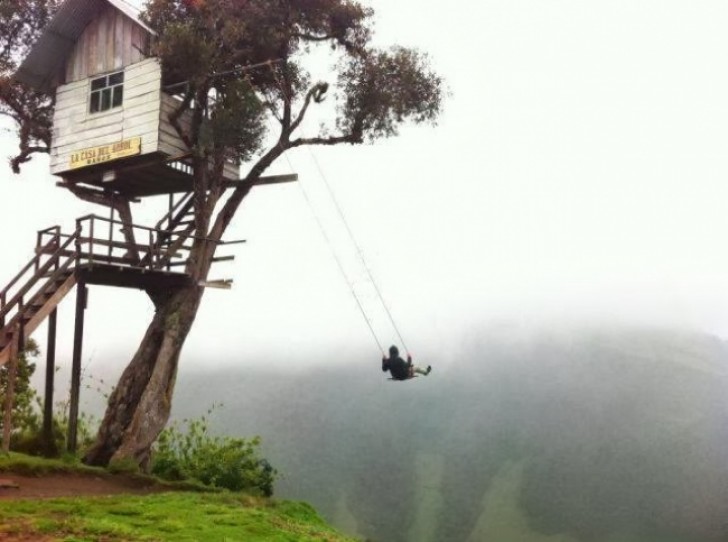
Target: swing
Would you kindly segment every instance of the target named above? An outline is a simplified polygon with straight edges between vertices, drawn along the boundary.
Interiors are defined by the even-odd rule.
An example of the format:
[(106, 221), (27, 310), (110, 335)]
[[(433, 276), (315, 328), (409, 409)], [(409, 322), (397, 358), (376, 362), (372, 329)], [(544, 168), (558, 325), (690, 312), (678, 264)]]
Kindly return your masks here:
[[(375, 280), (373, 275), (365, 259), (361, 248), (352, 231), (341, 207), (329, 183), (317, 158), (310, 146), (306, 146), (323, 182), (329, 197), (334, 206), (339, 217), (375, 291), (379, 300), (403, 348), (408, 352), (405, 342)], [(307, 193), (303, 183), (298, 183), (307, 204), (336, 263), (342, 276), (346, 282), (353, 297), (368, 327), (370, 332), (380, 351), (384, 356), (384, 349), (362, 304), (351, 280), (345, 270), (341, 260), (334, 247), (330, 238)], [(275, 82), (281, 92), (281, 96), (290, 104), (291, 100), (272, 62), (268, 62), (268, 67)], [(389, 378), (390, 381), (406, 381), (418, 377), (411, 368), (409, 377), (403, 379)], [(253, 87), (252, 81), (248, 77), (248, 83)], [(264, 96), (268, 99), (267, 93), (262, 89)]]

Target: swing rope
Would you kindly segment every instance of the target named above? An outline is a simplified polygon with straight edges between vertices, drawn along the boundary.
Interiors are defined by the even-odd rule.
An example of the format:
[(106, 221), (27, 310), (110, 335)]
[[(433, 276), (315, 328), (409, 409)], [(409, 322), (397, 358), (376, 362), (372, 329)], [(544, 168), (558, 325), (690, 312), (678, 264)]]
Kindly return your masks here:
[(374, 277), (370, 267), (367, 263), (360, 245), (357, 241), (344, 214), (337, 197), (335, 195), (320, 164), (318, 159), (309, 146), (307, 149), (323, 181), (329, 195), (344, 225), (349, 237), (366, 272), (389, 319), (405, 351), (409, 354), (409, 351), (392, 314), (387, 304), (384, 299), (377, 282)]
[[(336, 251), (332, 241), (324, 226), (322, 221), (316, 211), (310, 196), (300, 181), (298, 185), (306, 203), (329, 250), (329, 251), (350, 291), (373, 339), (382, 355), (386, 352), (375, 331), (372, 323), (352, 283), (347, 274), (342, 261)], [(273, 69), (272, 64), (268, 64), (276, 83), (285, 99), (289, 99), (284, 90)], [(284, 152), (282, 152), (291, 170), (295, 170), (292, 163), (289, 155), (282, 147), (280, 139), (277, 144)], [(269, 103), (273, 103), (265, 89), (261, 87), (259, 89)], [(246, 79), (251, 88), (256, 88), (248, 75)], [(268, 121), (272, 128), (272, 132), (275, 130), (275, 126), (269, 117)]]
[[(352, 243), (382, 306), (391, 324), (405, 351), (409, 354), (409, 350), (399, 329), (389, 307), (385, 301), (380, 288), (365, 258), (360, 245), (357, 241), (340, 204), (317, 157), (310, 146), (306, 146), (330, 198), (333, 203), (339, 217), (344, 225), (349, 238)], [(377, 336), (370, 319), (367, 315), (352, 282), (348, 276), (328, 234), (327, 234), (320, 218), (317, 214), (311, 200), (302, 183), (298, 182), (299, 186), (306, 202), (313, 215), (331, 253), (334, 258), (341, 273), (345, 280), (374, 339), (383, 355), (385, 351)], [(272, 63), (267, 64), (275, 82), (281, 92), (281, 96), (290, 104), (292, 101), (281, 81)], [(289, 166), (293, 169), (288, 153), (284, 153)], [(304, 138), (305, 136), (303, 126), (298, 126)], [(272, 103), (265, 92), (266, 99)]]
[[(298, 184), (309, 208), (328, 247), (331, 254), (355, 301), (361, 314), (365, 321), (370, 332), (380, 351), (384, 355), (384, 348), (378, 338), (374, 329), (371, 321), (364, 308), (351, 280), (349, 278), (328, 234), (327, 233), (321, 220), (317, 214), (310, 198), (302, 183)], [(289, 158), (286, 154), (286, 159), (292, 170), (294, 169)]]

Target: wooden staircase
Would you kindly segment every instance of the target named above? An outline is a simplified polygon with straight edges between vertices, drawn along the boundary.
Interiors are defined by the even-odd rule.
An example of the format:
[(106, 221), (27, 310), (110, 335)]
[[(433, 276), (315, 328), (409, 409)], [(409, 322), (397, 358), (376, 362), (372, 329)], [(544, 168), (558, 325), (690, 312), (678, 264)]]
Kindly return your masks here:
[(192, 194), (187, 194), (178, 201), (154, 227), (125, 225), (134, 230), (134, 239), (144, 239), (146, 243), (132, 241), (121, 235), (120, 222), (113, 219), (90, 215), (79, 218), (73, 235), (63, 234), (58, 226), (38, 232), (36, 254), (0, 293), (0, 367), (8, 362), (14, 341), (19, 337), (18, 345), (22, 345), (53, 311), (78, 282), (87, 281), (100, 284), (147, 289), (156, 284), (160, 287), (183, 283), (185, 275), (170, 269), (186, 265), (195, 231)]
[(79, 237), (79, 230), (62, 240), (59, 227), (39, 232), (39, 240), (46, 234), (52, 232), (51, 239), (37, 250), (36, 256), (20, 271), (0, 293), (0, 367), (9, 360), (12, 339), (19, 334), (22, 344), (57, 306), (76, 284), (76, 278), (73, 272), (74, 256), (67, 255), (69, 247), (75, 244)]
[[(191, 247), (186, 243), (195, 232), (194, 207), (194, 194), (190, 192), (182, 196), (176, 204), (170, 199), (170, 208), (168, 213), (156, 224), (155, 229), (160, 232), (157, 238), (156, 246), (158, 257), (156, 268), (165, 268), (169, 271), (173, 267), (186, 264), (186, 258), (179, 262), (180, 257), (189, 251)], [(148, 253), (141, 263), (146, 264), (152, 256), (152, 253)], [(178, 261), (172, 261), (178, 257)]]

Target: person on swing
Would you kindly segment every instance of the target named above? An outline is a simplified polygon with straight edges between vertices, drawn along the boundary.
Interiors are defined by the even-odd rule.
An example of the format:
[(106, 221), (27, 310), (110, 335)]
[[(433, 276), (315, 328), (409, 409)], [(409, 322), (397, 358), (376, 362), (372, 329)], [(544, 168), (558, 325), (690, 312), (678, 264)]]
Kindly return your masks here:
[(399, 356), (399, 352), (397, 347), (393, 345), (389, 349), (389, 358), (383, 357), (382, 362), (382, 372), (389, 371), (393, 380), (405, 380), (416, 377), (416, 374), (427, 375), (432, 371), (431, 365), (424, 369), (420, 368), (413, 365), (411, 356), (409, 354), (406, 362)]

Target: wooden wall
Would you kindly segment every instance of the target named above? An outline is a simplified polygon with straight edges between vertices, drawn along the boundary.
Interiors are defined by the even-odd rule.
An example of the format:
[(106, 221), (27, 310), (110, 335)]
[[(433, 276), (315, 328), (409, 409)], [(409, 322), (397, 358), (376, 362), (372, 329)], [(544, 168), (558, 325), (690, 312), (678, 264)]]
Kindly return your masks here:
[[(159, 151), (171, 157), (178, 156), (188, 153), (189, 151), (185, 144), (178, 135), (176, 130), (169, 120), (169, 115), (173, 113), (178, 107), (180, 102), (174, 97), (168, 94), (162, 93), (162, 102), (160, 110), (159, 141)], [(224, 174), (225, 178), (236, 180), (239, 178), (239, 166), (232, 163), (225, 164)], [(188, 129), (190, 124), (191, 111), (186, 111), (180, 118), (179, 123), (183, 130)]]
[(107, 4), (98, 16), (93, 19), (86, 28), (77, 42), (67, 62), (65, 74), (67, 83), (83, 80), (88, 77), (113, 71), (139, 62), (145, 58), (144, 52), (148, 50), (149, 36), (145, 30), (121, 12)]
[(79, 150), (112, 143), (134, 137), (142, 137), (142, 155), (158, 151), (161, 93), (161, 67), (157, 59), (151, 58), (125, 67), (124, 97), (123, 106), (99, 113), (89, 114), (90, 81), (86, 79), (61, 86), (57, 89), (51, 156), (51, 173), (56, 174), (68, 170), (72, 153)]

